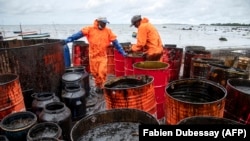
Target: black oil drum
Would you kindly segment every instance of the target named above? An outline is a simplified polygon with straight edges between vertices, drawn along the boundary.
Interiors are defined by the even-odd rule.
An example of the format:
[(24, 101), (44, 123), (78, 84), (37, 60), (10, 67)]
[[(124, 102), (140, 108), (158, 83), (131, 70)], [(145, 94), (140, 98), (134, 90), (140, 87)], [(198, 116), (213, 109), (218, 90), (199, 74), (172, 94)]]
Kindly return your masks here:
[(82, 78), (84, 82), (82, 87), (85, 89), (86, 95), (87, 96), (89, 96), (90, 90), (89, 75), (90, 74), (86, 71), (85, 66), (75, 66), (73, 67), (68, 67), (65, 69), (65, 73), (72, 72), (78, 72), (82, 73)]
[(45, 106), (47, 104), (53, 102), (58, 102), (61, 100), (54, 94), (56, 93), (50, 92), (43, 92), (39, 93), (36, 93), (32, 94), (33, 99), (32, 104), (32, 112), (36, 114), (38, 117), (39, 115)]
[(62, 102), (51, 102), (53, 103), (46, 104), (44, 109), (43, 110), (40, 114), (39, 117), (39, 121), (42, 122), (53, 122), (58, 123), (62, 130), (62, 135), (64, 140), (70, 141), (70, 131), (72, 126), (71, 113), (70, 109)]
[(86, 112), (86, 98), (85, 91), (84, 89), (79, 86), (81, 85), (75, 84), (65, 85), (65, 90), (63, 94), (62, 95), (62, 100), (71, 111), (72, 119), (73, 121), (78, 120), (84, 116), (85, 116)]

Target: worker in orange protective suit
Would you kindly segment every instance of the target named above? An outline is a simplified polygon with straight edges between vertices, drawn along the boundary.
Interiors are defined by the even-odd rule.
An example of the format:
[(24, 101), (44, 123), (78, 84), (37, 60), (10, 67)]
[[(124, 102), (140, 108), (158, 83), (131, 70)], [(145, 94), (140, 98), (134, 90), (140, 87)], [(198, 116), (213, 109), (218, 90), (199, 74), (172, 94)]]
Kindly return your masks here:
[(96, 87), (96, 92), (98, 93), (102, 93), (103, 91), (103, 86), (106, 80), (107, 74), (107, 60), (108, 62), (107, 53), (107, 49), (110, 45), (111, 41), (113, 45), (118, 51), (121, 54), (125, 57), (127, 54), (123, 49), (119, 42), (118, 43), (117, 37), (110, 29), (106, 27), (106, 24), (109, 23), (109, 22), (106, 17), (100, 17), (93, 21), (94, 22), (92, 26), (88, 26), (83, 28), (78, 32), (69, 37), (65, 40), (63, 41), (66, 43), (73, 42), (73, 41), (85, 36), (87, 39), (89, 43), (89, 58), (90, 72), (92, 75), (94, 79)]
[(163, 51), (163, 46), (160, 35), (159, 34), (156, 28), (151, 24), (147, 18), (141, 18), (141, 15), (136, 15), (132, 17), (131, 22), (131, 27), (134, 26), (138, 29), (136, 39), (137, 37), (137, 43), (132, 45), (132, 47), (128, 50), (126, 51), (131, 52), (135, 52), (139, 51), (143, 52), (144, 58), (147, 61), (162, 61)]

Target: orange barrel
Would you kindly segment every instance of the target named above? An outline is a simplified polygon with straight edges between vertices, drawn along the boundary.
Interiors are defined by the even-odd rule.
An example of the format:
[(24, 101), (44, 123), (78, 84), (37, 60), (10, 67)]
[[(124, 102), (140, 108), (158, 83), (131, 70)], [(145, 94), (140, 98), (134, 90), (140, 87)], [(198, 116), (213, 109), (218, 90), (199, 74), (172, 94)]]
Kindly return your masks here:
[(0, 120), (1, 120), (6, 116), (12, 113), (23, 111), (26, 111), (24, 100), (24, 97), (23, 97), (21, 88), (19, 80), (19, 76), (15, 74), (9, 74), (5, 73), (7, 74), (0, 74), (0, 113)]
[(168, 82), (168, 72), (167, 70), (169, 66), (167, 63), (156, 61), (141, 61), (143, 62), (138, 62), (133, 64), (134, 72), (135, 75), (141, 75), (139, 74), (149, 75), (154, 77), (154, 85), (155, 95), (157, 106), (157, 118), (160, 119), (163, 117), (164, 117), (164, 113), (165, 97), (165, 87), (167, 86)]
[(184, 48), (176, 48), (176, 46), (174, 47), (169, 46), (171, 45), (165, 45), (163, 49), (163, 62), (164, 62), (169, 64), (168, 73), (168, 79), (170, 83), (171, 81), (179, 79), (181, 64), (182, 66), (183, 49)]
[(244, 124), (250, 124), (250, 110), (249, 106), (250, 102), (250, 80), (246, 79), (234, 78), (230, 79), (228, 79), (227, 82), (226, 88), (228, 95), (227, 93), (226, 102), (224, 116), (226, 118), (231, 119)]
[(183, 119), (188, 117), (201, 115), (202, 116), (211, 116), (218, 117), (222, 118), (224, 113), (225, 101), (227, 93), (226, 89), (222, 86), (212, 81), (207, 80), (203, 79), (196, 79), (189, 78), (185, 79), (181, 79), (170, 82), (166, 88), (166, 101), (165, 116), (165, 120), (166, 124), (174, 125), (176, 124)]
[(72, 62), (73, 66), (84, 66), (86, 70), (89, 74), (90, 71), (89, 62), (89, 45), (87, 44), (83, 41), (74, 41), (72, 45)]
[(107, 74), (111, 75), (115, 75), (115, 69), (114, 54), (114, 46), (109, 46), (107, 49)]
[(134, 75), (134, 71), (133, 64), (139, 62), (143, 61), (145, 60), (142, 55), (141, 53), (131, 53), (133, 54), (128, 54), (127, 58), (126, 56), (125, 59), (125, 76), (132, 75)]
[(106, 109), (127, 108), (132, 108), (142, 110), (151, 114), (154, 115), (156, 114), (156, 103), (154, 95), (154, 88), (153, 84), (154, 78), (151, 76), (143, 75), (131, 76), (126, 76), (116, 77), (106, 82), (104, 86), (104, 96), (106, 104)]
[(210, 69), (209, 68), (209, 64), (213, 63), (214, 64), (222, 64), (223, 66), (224, 62), (224, 61), (219, 59), (213, 58), (206, 58), (200, 57), (202, 58), (192, 58), (191, 61), (190, 78), (202, 78), (206, 79)]
[(247, 71), (241, 70), (237, 68), (229, 67), (224, 65), (218, 64), (211, 64), (213, 63), (209, 64), (209, 72), (207, 78), (207, 79), (215, 82), (220, 84), (225, 87), (226, 87), (227, 83), (227, 80), (231, 78), (239, 78), (248, 79), (249, 77), (249, 73)]
[(120, 76), (124, 76), (125, 74), (125, 67), (124, 69), (125, 62), (125, 58), (119, 53), (117, 49), (114, 49), (114, 54), (115, 68), (115, 76), (119, 77)]

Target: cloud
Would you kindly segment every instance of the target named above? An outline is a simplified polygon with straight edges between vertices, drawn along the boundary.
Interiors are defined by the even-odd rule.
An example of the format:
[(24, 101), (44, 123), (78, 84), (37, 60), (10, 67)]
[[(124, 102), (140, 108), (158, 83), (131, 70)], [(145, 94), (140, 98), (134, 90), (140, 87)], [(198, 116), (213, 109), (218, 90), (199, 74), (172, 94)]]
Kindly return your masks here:
[(95, 18), (99, 16), (105, 16), (114, 24), (129, 24), (132, 16), (136, 14), (140, 14), (149, 18), (152, 23), (159, 24), (170, 23), (195, 24), (208, 23), (206, 24), (215, 23), (243, 23), (250, 24), (250, 18), (249, 14), (250, 4), (249, 0), (207, 0), (130, 0), (74, 0), (72, 1), (66, 0), (9, 0), (0, 0), (0, 13), (1, 19), (0, 24), (17, 24), (21, 22), (25, 24), (50, 24), (53, 22), (60, 24), (79, 24), (92, 23)]

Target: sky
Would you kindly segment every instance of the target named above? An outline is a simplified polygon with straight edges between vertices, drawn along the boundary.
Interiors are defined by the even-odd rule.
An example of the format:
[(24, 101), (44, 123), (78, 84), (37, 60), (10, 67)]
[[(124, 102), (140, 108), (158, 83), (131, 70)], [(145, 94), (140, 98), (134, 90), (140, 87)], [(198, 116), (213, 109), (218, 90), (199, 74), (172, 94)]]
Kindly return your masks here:
[(158, 24), (170, 24), (174, 23), (183, 24), (193, 24), (197, 25), (200, 24), (223, 23), (237, 23), (250, 24), (250, 0), (0, 0), (0, 25), (17, 25), (21, 24), (25, 25), (40, 24), (91, 24), (98, 17), (102, 16), (107, 17), (111, 24), (130, 24), (131, 18), (134, 15), (140, 15), (149, 19), (151, 23)]

